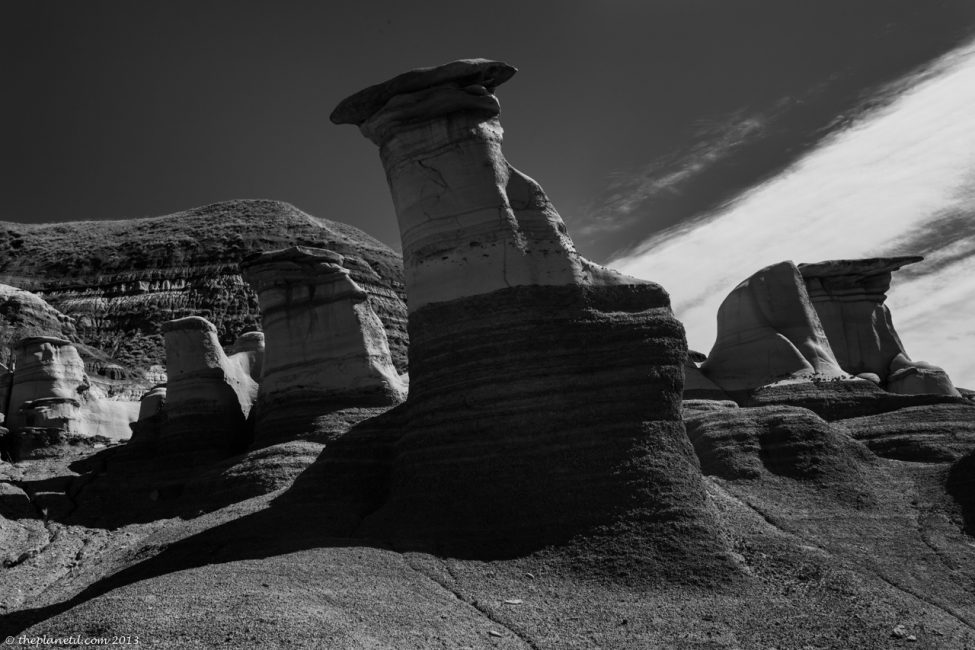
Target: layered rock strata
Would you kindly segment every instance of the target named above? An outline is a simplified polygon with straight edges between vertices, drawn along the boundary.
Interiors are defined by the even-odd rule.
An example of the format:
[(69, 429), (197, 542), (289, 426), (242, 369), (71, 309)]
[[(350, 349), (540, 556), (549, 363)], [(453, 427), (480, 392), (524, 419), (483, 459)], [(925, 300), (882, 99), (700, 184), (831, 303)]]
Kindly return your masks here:
[(27, 428), (55, 429), (67, 433), (90, 437), (98, 436), (114, 440), (124, 440), (130, 437), (130, 423), (136, 419), (138, 406), (135, 402), (108, 400), (91, 382), (85, 372), (85, 365), (75, 346), (69, 341), (54, 337), (27, 337), (16, 345), (15, 367), (10, 380), (7, 425), (14, 433)]
[(406, 389), (392, 362), (386, 334), (381, 321), (371, 308), (367, 293), (355, 283), (339, 254), (323, 249), (294, 247), (249, 257), (242, 265), (243, 276), (258, 293), (266, 343), (258, 402), (255, 411), (255, 441), (258, 445), (313, 435), (319, 427), (321, 418), (343, 408), (389, 406), (402, 402), (406, 396)]
[[(201, 315), (216, 325), (221, 343), (230, 346), (239, 334), (255, 327), (260, 316), (256, 297), (239, 276), (238, 263), (249, 254), (296, 245), (324, 247), (342, 254), (353, 279), (369, 294), (370, 302), (386, 328), (394, 362), (402, 373), (406, 368), (406, 316), (400, 255), (360, 230), (338, 222), (313, 217), (286, 203), (267, 200), (240, 200), (214, 204), (165, 216), (109, 221), (34, 224), (0, 223), (0, 281), (34, 292), (76, 322), (77, 336), (52, 331), (43, 333), (69, 338), (96, 349), (111, 351), (116, 363), (128, 368), (145, 369), (163, 363), (165, 346), (158, 326), (165, 321), (191, 315)], [(155, 382), (150, 380), (139, 392), (143, 392)], [(88, 368), (93, 381), (98, 372)]]
[(737, 286), (722, 303), (718, 310), (716, 342), (701, 369), (705, 376), (726, 391), (733, 392), (747, 391), (778, 382), (845, 379), (851, 377), (839, 365), (798, 270), (792, 262), (782, 262), (762, 269)]
[(720, 409), (690, 413), (686, 419), (688, 435), (700, 460), (703, 473), (729, 480), (758, 478), (766, 473), (802, 480), (824, 480), (830, 483), (844, 483), (855, 486), (860, 480), (858, 465), (871, 461), (871, 456), (865, 448), (847, 437), (845, 428), (828, 423), (807, 409), (789, 406), (767, 406), (758, 408)]
[(359, 532), (394, 539), (399, 543), (480, 555), (502, 555), (565, 541), (581, 533), (609, 564), (642, 547), (633, 569), (643, 562), (664, 573), (669, 552), (711, 563), (723, 553), (693, 454), (684, 434), (680, 406), (686, 345), (681, 324), (673, 317), (666, 292), (657, 285), (627, 277), (594, 265), (577, 254), (557, 212), (538, 184), (509, 165), (501, 151), (502, 132), (494, 89), (516, 72), (506, 64), (478, 59), (410, 72), (348, 98), (332, 114), (333, 123), (354, 123), (379, 146), (400, 224), (410, 316), (410, 393), (405, 409), (403, 434), (393, 445), (388, 495), (379, 510), (367, 518)]
[(203, 318), (192, 316), (164, 323), (162, 329), (165, 336), (168, 378), (163, 419), (158, 440), (159, 447), (170, 453), (178, 453), (198, 462), (246, 447), (245, 422), (257, 395), (258, 385), (240, 365), (229, 360), (219, 343), (216, 327)]
[(862, 441), (873, 451), (880, 456), (915, 462), (940, 462), (953, 461), (975, 450), (975, 404), (947, 403), (911, 406), (882, 414), (845, 419), (838, 422), (855, 438)]
[(841, 367), (852, 374), (876, 377), (881, 385), (891, 392), (906, 394), (927, 393), (953, 395), (959, 394), (943, 369), (924, 362), (911, 361), (894, 327), (890, 312), (885, 303), (893, 272), (907, 265), (923, 261), (923, 256), (837, 260), (798, 265), (798, 267), (827, 337)]

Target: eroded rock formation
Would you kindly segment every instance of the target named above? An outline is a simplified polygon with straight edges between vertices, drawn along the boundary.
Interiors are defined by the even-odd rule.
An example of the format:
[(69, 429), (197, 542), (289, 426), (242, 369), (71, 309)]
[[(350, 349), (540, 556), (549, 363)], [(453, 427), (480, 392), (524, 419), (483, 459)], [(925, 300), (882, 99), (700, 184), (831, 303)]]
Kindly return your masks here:
[(885, 303), (886, 293), (890, 286), (892, 272), (904, 266), (922, 261), (922, 256), (837, 260), (798, 265), (799, 269), (830, 344), (841, 367), (852, 374), (874, 377), (890, 392), (905, 394), (930, 394), (960, 395), (943, 369), (924, 362), (913, 362), (907, 355), (893, 324), (890, 312)]
[(747, 391), (778, 382), (844, 379), (851, 377), (839, 365), (797, 268), (792, 262), (782, 262), (762, 269), (737, 286), (722, 303), (718, 310), (716, 342), (701, 369), (708, 378), (726, 391)]
[(402, 402), (406, 396), (406, 388), (392, 362), (386, 334), (381, 321), (371, 307), (367, 292), (357, 285), (343, 264), (343, 257), (331, 251), (313, 248), (295, 247), (288, 249), (259, 254), (244, 261), (242, 270), (247, 281), (258, 293), (266, 343), (258, 402), (255, 412), (255, 439), (258, 446), (274, 441), (305, 437), (318, 431), (321, 418), (342, 408), (388, 406)]
[(410, 316), (410, 394), (406, 406), (405, 434), (394, 444), (388, 498), (363, 526), (364, 533), (468, 553), (506, 553), (566, 540), (582, 532), (610, 558), (628, 555), (631, 543), (652, 548), (633, 561), (667, 571), (661, 561), (669, 552), (709, 562), (722, 554), (693, 453), (684, 434), (680, 411), (685, 342), (682, 328), (670, 310), (668, 294), (660, 287), (598, 267), (577, 254), (558, 214), (538, 184), (509, 165), (501, 151), (502, 132), (494, 89), (516, 72), (506, 64), (478, 59), (410, 72), (348, 98), (332, 114), (333, 123), (354, 123), (379, 146), (400, 224)]
[(50, 429), (86, 437), (99, 437), (115, 440), (125, 440), (131, 436), (129, 424), (137, 418), (138, 405), (133, 402), (107, 399), (91, 382), (85, 372), (85, 365), (75, 346), (69, 341), (55, 337), (26, 337), (17, 344), (14, 371), (7, 381), (10, 385), (6, 426), (15, 434), (29, 428)]
[(166, 340), (167, 380), (164, 415), (158, 440), (160, 448), (182, 454), (196, 463), (246, 446), (245, 422), (257, 395), (258, 385), (241, 365), (230, 361), (220, 345), (215, 326), (203, 318), (192, 316), (163, 323), (162, 329)]
[(234, 343), (229, 356), (230, 361), (236, 364), (256, 382), (260, 383), (264, 363), (265, 345), (265, 336), (263, 332), (254, 331), (241, 334)]
[(162, 426), (165, 416), (165, 409), (167, 388), (165, 384), (160, 384), (147, 391), (140, 399), (138, 416), (137, 421), (131, 424), (133, 443), (142, 439), (151, 440), (156, 440), (161, 432)]
[[(0, 223), (0, 281), (34, 292), (76, 322), (77, 338), (66, 333), (42, 332), (71, 339), (99, 350), (112, 350), (116, 362), (127, 368), (145, 369), (163, 363), (165, 345), (158, 326), (164, 321), (197, 314), (215, 323), (222, 344), (231, 345), (240, 333), (254, 328), (259, 313), (256, 297), (239, 276), (238, 263), (249, 254), (296, 245), (325, 247), (342, 254), (353, 279), (368, 293), (374, 310), (386, 327), (393, 359), (401, 373), (406, 368), (406, 315), (400, 258), (394, 251), (353, 226), (311, 216), (284, 202), (265, 200), (242, 200), (219, 203), (160, 217), (105, 221), (36, 224)], [(134, 398), (160, 380), (151, 377)], [(88, 367), (94, 382), (98, 370)]]

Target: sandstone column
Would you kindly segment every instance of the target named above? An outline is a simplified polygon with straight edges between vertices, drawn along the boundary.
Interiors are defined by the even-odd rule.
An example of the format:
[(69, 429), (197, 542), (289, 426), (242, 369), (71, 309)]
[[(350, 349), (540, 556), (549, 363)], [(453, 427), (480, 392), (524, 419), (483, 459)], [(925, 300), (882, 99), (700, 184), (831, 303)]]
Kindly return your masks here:
[(741, 283), (725, 299), (718, 309), (716, 341), (701, 369), (705, 376), (728, 392), (740, 392), (778, 383), (851, 378), (837, 363), (828, 339), (796, 266), (788, 261), (763, 268)]
[(241, 266), (245, 278), (258, 294), (265, 339), (265, 347), (259, 397), (255, 412), (255, 444), (261, 446), (272, 442), (324, 434), (329, 425), (321, 420), (336, 410), (353, 407), (376, 407), (397, 404), (405, 399), (406, 387), (393, 366), (385, 331), (381, 322), (370, 306), (368, 294), (352, 280), (341, 255), (324, 249), (295, 247), (251, 256)]
[(943, 369), (924, 362), (914, 362), (908, 356), (894, 327), (890, 312), (885, 303), (893, 272), (903, 267), (924, 260), (919, 256), (826, 261), (798, 265), (816, 310), (840, 364), (848, 372), (875, 376), (889, 391), (904, 394), (918, 393), (960, 395)]
[(245, 422), (257, 393), (257, 385), (239, 365), (230, 362), (219, 343), (215, 326), (203, 318), (191, 316), (163, 323), (162, 330), (165, 336), (167, 371), (165, 413), (158, 440), (159, 448), (167, 454), (177, 454), (190, 463), (203, 462), (243, 448), (246, 443)]
[(625, 554), (629, 544), (647, 549), (641, 561), (665, 573), (667, 554), (714, 558), (722, 552), (696, 463), (682, 426), (680, 405), (686, 347), (683, 329), (672, 313), (663, 288), (599, 267), (577, 254), (560, 217), (538, 184), (512, 167), (501, 152), (502, 132), (494, 89), (516, 73), (508, 64), (475, 58), (410, 72), (346, 98), (331, 115), (332, 122), (354, 124), (379, 147), (400, 226), (409, 310), (410, 395), (405, 410), (405, 432), (392, 450), (390, 489), (384, 504), (367, 519), (361, 531), (413, 545), (492, 556), (515, 553), (586, 534), (605, 559)]

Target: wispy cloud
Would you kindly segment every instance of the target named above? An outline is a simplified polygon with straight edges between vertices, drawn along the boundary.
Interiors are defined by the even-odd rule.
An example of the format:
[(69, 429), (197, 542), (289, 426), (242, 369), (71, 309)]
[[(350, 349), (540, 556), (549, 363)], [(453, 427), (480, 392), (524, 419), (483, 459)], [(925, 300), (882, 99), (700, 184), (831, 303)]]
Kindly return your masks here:
[(975, 182), (975, 69), (975, 46), (969, 45), (944, 57), (931, 69), (884, 93), (876, 107), (836, 132), (778, 176), (741, 195), (734, 202), (703, 219), (658, 234), (610, 262), (625, 272), (658, 281), (671, 292), (675, 309), (687, 326), (690, 345), (707, 351), (714, 337), (717, 307), (733, 286), (761, 267), (786, 259), (803, 262), (909, 252), (912, 245), (930, 257), (912, 272), (895, 277), (890, 302), (897, 327), (911, 355), (945, 366), (961, 384), (975, 386), (975, 355), (973, 351), (975, 313), (975, 236), (967, 221), (950, 215), (971, 214)]
[(761, 136), (769, 122), (774, 116), (774, 112), (752, 112), (742, 109), (722, 119), (700, 122), (691, 146), (684, 150), (659, 157), (636, 171), (618, 172), (610, 176), (606, 189), (595, 203), (588, 208), (585, 222), (573, 231), (582, 237), (624, 229), (629, 226), (633, 220), (643, 218), (640, 208), (660, 196), (666, 194), (673, 195), (682, 193), (695, 178), (718, 163), (734, 155), (743, 144)]

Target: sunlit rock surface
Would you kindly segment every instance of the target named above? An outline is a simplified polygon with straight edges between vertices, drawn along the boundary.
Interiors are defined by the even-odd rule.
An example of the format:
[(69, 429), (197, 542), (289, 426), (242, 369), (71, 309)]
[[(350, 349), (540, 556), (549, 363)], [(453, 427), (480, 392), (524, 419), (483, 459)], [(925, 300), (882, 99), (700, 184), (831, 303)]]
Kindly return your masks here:
[(890, 312), (885, 303), (886, 293), (890, 286), (893, 272), (907, 265), (923, 261), (921, 256), (906, 257), (835, 260), (799, 265), (799, 269), (828, 339), (841, 367), (849, 373), (875, 375), (889, 392), (905, 394), (929, 393), (951, 395), (960, 395), (942, 368), (927, 363), (911, 361), (895, 329)]
[[(557, 212), (538, 184), (510, 166), (501, 151), (502, 132), (494, 89), (516, 72), (507, 64), (477, 59), (411, 72), (347, 98), (331, 115), (335, 123), (354, 123), (379, 146), (400, 224), (410, 316), (410, 394), (402, 416), (401, 437), (385, 447), (391, 457), (388, 497), (362, 525), (362, 533), (460, 553), (503, 555), (587, 535), (584, 543), (603, 550), (605, 564), (630, 555), (634, 545), (646, 549), (634, 562), (634, 571), (667, 571), (666, 557), (681, 556), (688, 566), (722, 566), (724, 553), (681, 420), (680, 406), (686, 347), (683, 329), (670, 310), (669, 297), (661, 287), (598, 267), (577, 255)], [(343, 449), (358, 439), (372, 449), (383, 436), (351, 433)]]
[[(71, 436), (81, 438), (98, 438), (115, 441), (126, 440), (131, 436), (130, 423), (137, 419), (138, 403), (132, 401), (110, 400), (89, 379), (85, 371), (85, 366), (75, 346), (66, 340), (54, 337), (29, 337), (20, 340), (16, 346), (13, 372), (8, 372), (2, 383), (9, 385), (6, 404), (9, 410), (4, 425), (11, 431), (10, 440), (21, 457), (36, 448), (57, 447)], [(42, 430), (46, 433), (43, 437), (31, 442), (24, 438)]]
[(614, 271), (595, 265), (577, 254), (560, 217), (538, 183), (510, 166), (501, 150), (503, 131), (498, 117), (500, 109), (492, 90), (515, 74), (516, 69), (504, 63), (480, 59), (457, 62), (404, 75), (365, 90), (345, 100), (330, 116), (335, 123), (352, 123), (379, 146), (399, 221), (410, 312), (431, 303), (442, 302), (516, 286), (617, 284), (628, 281)]
[(258, 385), (240, 365), (229, 360), (219, 343), (215, 326), (201, 317), (188, 317), (166, 322), (162, 328), (165, 336), (168, 377), (163, 420), (158, 440), (159, 447), (170, 453), (176, 452), (196, 462), (242, 447), (246, 444), (245, 421), (256, 398)]
[[(34, 292), (75, 322), (78, 342), (99, 350), (111, 350), (116, 362), (124, 367), (144, 370), (164, 363), (164, 342), (159, 326), (166, 321), (194, 314), (214, 322), (222, 345), (230, 346), (241, 333), (255, 328), (259, 312), (256, 297), (240, 277), (237, 265), (248, 254), (295, 245), (325, 247), (342, 254), (353, 279), (369, 294), (373, 308), (386, 327), (394, 362), (402, 373), (406, 365), (406, 317), (400, 257), (396, 252), (355, 227), (306, 214), (288, 203), (269, 200), (237, 200), (213, 204), (163, 216), (106, 221), (29, 224), (0, 222), (0, 282)], [(133, 399), (162, 379), (150, 377)], [(72, 339), (64, 333), (42, 332)]]
[(406, 399), (406, 390), (392, 362), (385, 329), (370, 305), (367, 292), (357, 285), (343, 264), (343, 256), (321, 249), (295, 247), (256, 255), (242, 263), (243, 276), (259, 295), (266, 347), (254, 422), (256, 444), (305, 437), (316, 432), (320, 419), (343, 408), (391, 406)]
[(839, 365), (797, 268), (792, 262), (782, 262), (762, 269), (737, 286), (721, 304), (717, 315), (718, 326), (716, 342), (701, 369), (706, 377), (726, 391), (746, 391), (777, 382), (843, 379), (850, 377)]
[(229, 358), (232, 363), (236, 364), (255, 381), (259, 383), (263, 370), (265, 347), (265, 336), (263, 332), (254, 331), (243, 334), (237, 338), (230, 351)]

